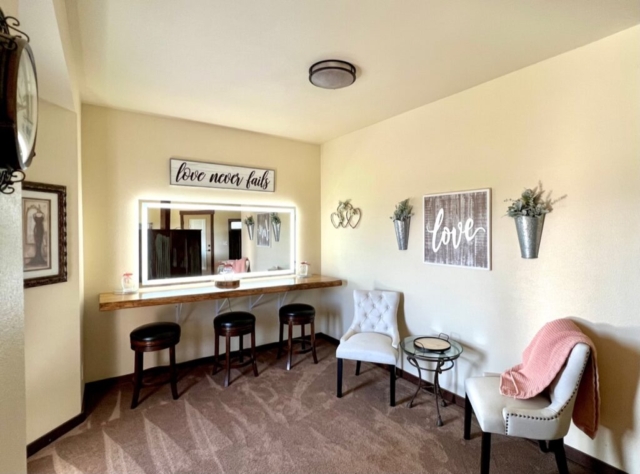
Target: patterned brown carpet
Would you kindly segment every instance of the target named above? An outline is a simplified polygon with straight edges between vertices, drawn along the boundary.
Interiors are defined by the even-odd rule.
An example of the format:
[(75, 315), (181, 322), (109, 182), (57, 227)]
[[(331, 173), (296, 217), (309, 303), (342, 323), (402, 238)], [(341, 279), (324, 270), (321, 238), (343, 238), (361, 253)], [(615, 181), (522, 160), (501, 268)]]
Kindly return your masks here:
[[(345, 362), (344, 398), (335, 398), (335, 345), (318, 340), (319, 365), (313, 365), (310, 353), (298, 357), (291, 372), (285, 370), (285, 358), (275, 361), (275, 350), (259, 354), (259, 377), (254, 379), (249, 366), (232, 372), (232, 384), (224, 390), (222, 371), (211, 378), (209, 365), (182, 370), (179, 384), (180, 398), (173, 402), (168, 384), (143, 390), (143, 401), (136, 410), (129, 410), (132, 389), (129, 383), (119, 383), (100, 395), (85, 423), (27, 460), (29, 474), (52, 473), (64, 474), (86, 473), (140, 474), (145, 473), (414, 473), (479, 473), (480, 449), (479, 429), (474, 425), (472, 441), (462, 440), (463, 410), (455, 405), (443, 409), (444, 427), (436, 428), (434, 400), (426, 393), (418, 395), (417, 405), (410, 409), (405, 406), (416, 387), (403, 379), (397, 382), (397, 408), (388, 407), (388, 372), (369, 364), (363, 364), (361, 376), (355, 377), (355, 363)], [(494, 436), (491, 470), (493, 474), (540, 473), (557, 473), (553, 456), (542, 454), (535, 445), (526, 441)], [(577, 465), (569, 464), (573, 474), (590, 472)]]

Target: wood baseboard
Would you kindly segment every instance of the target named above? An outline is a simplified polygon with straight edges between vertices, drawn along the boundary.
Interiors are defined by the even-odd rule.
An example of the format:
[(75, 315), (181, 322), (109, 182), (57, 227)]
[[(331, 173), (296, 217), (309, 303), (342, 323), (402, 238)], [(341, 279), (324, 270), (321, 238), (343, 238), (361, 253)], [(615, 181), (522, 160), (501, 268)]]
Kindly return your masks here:
[[(133, 375), (132, 373), (85, 384), (82, 412), (53, 430), (27, 445), (27, 457), (31, 456), (85, 421), (88, 415), (99, 400), (100, 394), (104, 393), (112, 386), (121, 383), (130, 381)], [(574, 448), (565, 445), (566, 454), (568, 459), (599, 474), (626, 474), (625, 472)], [(176, 364), (178, 369), (186, 369), (204, 365), (213, 365), (214, 356), (210, 356)], [(444, 398), (449, 402), (464, 408), (465, 398), (442, 388)], [(397, 369), (398, 376), (416, 385), (419, 381), (418, 377), (401, 369)], [(324, 340), (336, 346), (339, 344), (339, 340), (320, 331), (315, 338)], [(279, 342), (273, 342), (255, 347), (257, 352), (264, 352), (278, 347)], [(239, 351), (232, 351), (231, 356), (237, 355)]]
[(67, 421), (39, 438), (28, 444), (26, 450), (28, 458), (39, 451), (76, 427), (86, 420), (86, 415), (84, 411), (78, 415)]
[(316, 338), (325, 340), (336, 346), (339, 345), (339, 340), (331, 336), (321, 332), (317, 332), (319, 333), (316, 333)]

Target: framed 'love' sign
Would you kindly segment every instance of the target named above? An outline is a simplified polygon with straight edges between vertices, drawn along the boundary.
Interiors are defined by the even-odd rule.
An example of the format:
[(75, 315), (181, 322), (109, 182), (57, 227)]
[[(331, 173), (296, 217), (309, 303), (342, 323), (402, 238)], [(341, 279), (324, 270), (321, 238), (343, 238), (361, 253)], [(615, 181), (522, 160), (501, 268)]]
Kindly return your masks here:
[(491, 248), (490, 234), (491, 218), (490, 214), (491, 206), (490, 188), (471, 191), (425, 195), (423, 199), (424, 235), (424, 263), (430, 264), (455, 266), (490, 270), (491, 260), (490, 252)]

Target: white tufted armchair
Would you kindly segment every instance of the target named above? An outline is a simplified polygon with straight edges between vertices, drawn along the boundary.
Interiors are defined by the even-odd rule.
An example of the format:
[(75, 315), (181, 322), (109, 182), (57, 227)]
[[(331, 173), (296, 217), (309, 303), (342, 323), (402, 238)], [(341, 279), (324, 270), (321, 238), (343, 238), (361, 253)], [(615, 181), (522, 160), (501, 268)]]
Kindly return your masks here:
[(399, 303), (399, 293), (386, 291), (374, 291), (354, 290), (355, 309), (353, 321), (349, 329), (341, 339), (336, 354), (338, 364), (337, 383), (337, 397), (342, 398), (342, 383), (343, 359), (356, 360), (356, 377), (360, 372), (360, 366), (362, 361), (389, 365), (390, 375), (390, 405), (395, 407), (395, 395), (396, 365), (398, 354), (399, 334), (397, 326), (397, 311)]
[[(500, 378), (496, 376), (472, 377), (465, 381), (466, 398), (465, 408), (464, 439), (470, 440), (471, 416), (474, 411), (482, 432), (481, 474), (489, 474), (491, 433), (539, 440), (540, 447), (543, 452), (554, 451), (559, 473), (568, 474), (568, 470), (563, 441), (570, 427), (573, 410), (579, 385), (589, 359), (590, 349), (588, 345), (581, 343), (574, 346), (565, 365), (549, 387), (548, 391), (529, 399), (517, 399), (501, 395), (499, 390)], [(549, 441), (548, 448), (545, 441)]]

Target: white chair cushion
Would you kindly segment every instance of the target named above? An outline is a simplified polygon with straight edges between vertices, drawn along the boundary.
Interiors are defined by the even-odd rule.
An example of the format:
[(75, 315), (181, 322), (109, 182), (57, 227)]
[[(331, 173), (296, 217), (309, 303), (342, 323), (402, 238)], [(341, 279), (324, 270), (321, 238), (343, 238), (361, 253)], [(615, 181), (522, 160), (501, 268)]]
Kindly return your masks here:
[[(465, 384), (466, 394), (470, 401), (477, 419), (482, 431), (490, 433), (502, 434), (506, 434), (505, 418), (503, 413), (513, 409), (524, 409), (539, 410), (549, 406), (550, 402), (549, 398), (543, 395), (539, 395), (533, 398), (524, 400), (511, 398), (501, 395), (499, 389), (500, 381), (500, 377), (492, 376), (485, 377), (474, 377), (466, 379)], [(534, 439), (552, 439), (550, 438), (539, 438), (531, 437)]]
[(352, 335), (347, 340), (341, 341), (337, 349), (336, 356), (337, 358), (386, 364), (396, 364), (398, 355), (398, 351), (391, 346), (392, 341), (391, 337), (383, 334), (372, 332), (365, 332)]

